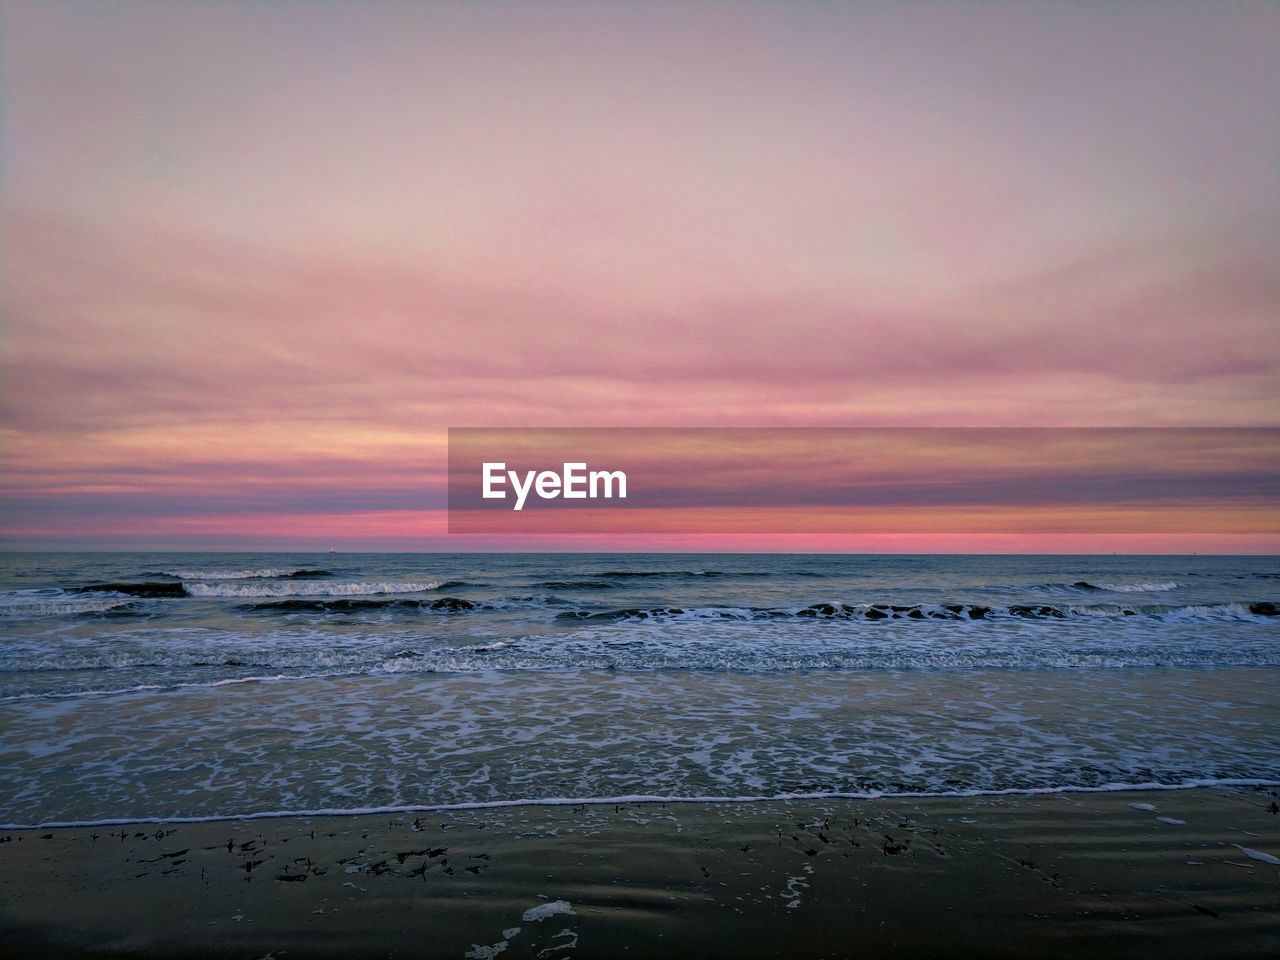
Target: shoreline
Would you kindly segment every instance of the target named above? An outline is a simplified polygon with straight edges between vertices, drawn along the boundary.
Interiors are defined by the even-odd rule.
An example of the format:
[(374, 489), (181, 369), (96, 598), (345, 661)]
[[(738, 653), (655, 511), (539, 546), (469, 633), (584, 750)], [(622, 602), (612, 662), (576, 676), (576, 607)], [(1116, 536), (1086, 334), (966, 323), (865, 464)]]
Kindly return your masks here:
[(0, 830), (0, 933), (16, 956), (246, 957), (555, 957), (1130, 956), (1266, 956), (1280, 950), (1280, 863), (1280, 790), (1272, 786), (1079, 791), (1036, 794), (686, 802), (542, 804), (184, 822)]
[(603, 797), (519, 799), (419, 805), (395, 805), (361, 808), (265, 811), (251, 813), (192, 816), (118, 818), (76, 821), (44, 821), (37, 823), (0, 823), (0, 831), (25, 831), (142, 826), (182, 826), (236, 822), (246, 823), (279, 819), (376, 817), (391, 815), (457, 813), (515, 808), (617, 806), (763, 804), (773, 803), (860, 802), (934, 800), (978, 800), (986, 798), (1048, 797), (1067, 794), (1154, 793), (1209, 789), (1261, 789), (1280, 788), (1280, 781), (1264, 778), (1225, 778), (1178, 784), (1147, 783), (1135, 784), (1105, 784), (1097, 787), (1073, 786), (960, 791), (846, 792), (825, 792), (730, 796), (670, 796), (633, 794)]

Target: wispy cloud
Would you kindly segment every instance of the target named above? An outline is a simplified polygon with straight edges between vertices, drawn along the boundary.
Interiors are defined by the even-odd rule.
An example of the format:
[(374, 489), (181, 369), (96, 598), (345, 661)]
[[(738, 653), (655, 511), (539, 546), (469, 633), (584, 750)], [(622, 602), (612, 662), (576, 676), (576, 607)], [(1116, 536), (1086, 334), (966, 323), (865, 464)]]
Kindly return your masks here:
[[(842, 5), (245, 5), (13, 3), (1, 7), (3, 377), (0, 381), (4, 528), (30, 539), (115, 530), (113, 516), (167, 523), (270, 515), (278, 532), (382, 512), (438, 508), (446, 427), (492, 425), (1043, 425), (1274, 425), (1280, 348), (1280, 196), (1275, 189), (1280, 80), (1273, 49), (1280, 18), (1274, 5)], [(377, 529), (397, 538), (403, 517)]]

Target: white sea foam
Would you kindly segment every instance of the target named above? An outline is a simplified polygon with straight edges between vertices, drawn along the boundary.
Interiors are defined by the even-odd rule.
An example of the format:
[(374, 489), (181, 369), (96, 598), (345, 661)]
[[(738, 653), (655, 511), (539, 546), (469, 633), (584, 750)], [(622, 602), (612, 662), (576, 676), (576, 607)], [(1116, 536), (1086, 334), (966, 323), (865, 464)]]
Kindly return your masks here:
[(1160, 610), (1156, 615), (1168, 620), (1235, 619), (1263, 620), (1267, 618), (1254, 615), (1248, 607), (1240, 603), (1224, 603), (1222, 604), (1190, 605)]
[(473, 944), (464, 954), (464, 960), (492, 960), (507, 950), (508, 944), (507, 940), (502, 940), (492, 945)]
[[(847, 675), (884, 671), (929, 672), (961, 670), (1124, 670), (1138, 668), (1280, 668), (1280, 649), (1275, 642), (1275, 619), (1245, 618), (1160, 619), (1133, 616), (1097, 619), (1088, 636), (1050, 642), (1062, 620), (909, 621), (814, 620), (761, 622), (721, 621), (573, 624), (573, 629), (544, 633), (506, 633), (509, 624), (476, 618), (457, 633), (424, 636), (418, 622), (397, 629), (363, 622), (275, 627), (246, 635), (243, 629), (115, 627), (109, 645), (38, 641), (0, 645), (0, 670), (9, 674), (9, 684), (0, 687), (0, 701), (126, 693), (144, 679), (170, 688), (237, 678), (248, 673), (304, 679), (319, 676), (437, 675), (606, 670), (616, 675), (678, 670), (802, 675), (817, 672)], [(98, 624), (42, 626), (50, 632), (99, 628)]]
[(1268, 864), (1280, 865), (1280, 859), (1270, 854), (1237, 844), (1231, 844), (1238, 849), (1251, 859)]
[(346, 596), (368, 596), (372, 595), (416, 593), (434, 590), (440, 586), (440, 581), (420, 582), (347, 582), (340, 583), (305, 581), (293, 581), (285, 583), (259, 584), (230, 584), (184, 583), (184, 589), (188, 595), (198, 597), (256, 598)]
[(1104, 582), (1097, 583), (1095, 586), (1099, 589), (1115, 592), (1163, 592), (1177, 589), (1178, 583), (1171, 581), (1153, 583), (1149, 582), (1124, 584)]
[[(542, 803), (561, 797), (707, 801), (831, 796), (964, 795), (1047, 792), (1070, 786), (1109, 789), (1188, 785), (1204, 776), (1202, 757), (1212, 757), (1216, 777), (1276, 779), (1280, 758), (1263, 701), (1270, 681), (1256, 671), (1135, 671), (1100, 692), (1096, 679), (1076, 671), (893, 674), (799, 674), (785, 682), (748, 673), (485, 672), (448, 676), (321, 677), (311, 681), (271, 680), (271, 670), (244, 669), (239, 684), (88, 700), (25, 701), (0, 708), (12, 759), (10, 779), (0, 785), (0, 806), (11, 819), (203, 815), (281, 809), (299, 811), (451, 804), (464, 808), (496, 799)], [(428, 779), (399, 777), (393, 772), (413, 768), (440, 771)], [(1215, 702), (1215, 725), (1200, 719), (1205, 701)], [(234, 774), (247, 765), (257, 771), (252, 779)], [(1099, 710), (1111, 718), (1105, 728), (1095, 720)], [(109, 741), (84, 731), (110, 731)], [(1053, 723), (1042, 723), (1051, 702)]]
[(141, 693), (167, 693), (188, 690), (196, 690), (268, 682), (293, 681), (304, 681), (365, 675), (374, 671), (327, 673), (285, 674), (239, 677), (203, 682), (188, 681), (159, 684), (154, 683), (127, 685), (115, 688), (87, 689), (41, 693), (31, 692), (0, 697), (0, 704), (22, 701), (51, 701), (98, 697), (117, 697)]
[(801, 801), (956, 798), (963, 799), (1009, 796), (1043, 796), (1141, 791), (1179, 791), (1191, 789), (1222, 787), (1280, 787), (1280, 780), (1253, 778), (1192, 779), (1173, 784), (1147, 782), (1135, 783), (1113, 783), (1095, 787), (1061, 786), (983, 790), (925, 791), (787, 792), (770, 795), (750, 794), (721, 796), (693, 795), (624, 794), (609, 796), (525, 798), (455, 803), (279, 809), (228, 812), (197, 816), (159, 816), (0, 822), (0, 830), (100, 827), (152, 824), (175, 824), (338, 816), (356, 816), (459, 812), (527, 807), (565, 807), (688, 804), (753, 804)]
[(557, 900), (548, 903), (542, 904), (525, 911), (522, 916), (523, 922), (538, 922), (557, 915), (575, 915), (575, 911), (569, 902), (562, 900)]

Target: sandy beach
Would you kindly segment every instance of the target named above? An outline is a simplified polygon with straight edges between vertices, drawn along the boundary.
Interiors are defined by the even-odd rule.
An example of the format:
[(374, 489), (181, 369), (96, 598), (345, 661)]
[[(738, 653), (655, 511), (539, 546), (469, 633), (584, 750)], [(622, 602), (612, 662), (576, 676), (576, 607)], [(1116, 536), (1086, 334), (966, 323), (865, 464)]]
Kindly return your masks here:
[(562, 957), (1170, 956), (1261, 957), (1280, 949), (1280, 826), (1275, 789), (1196, 790), (857, 801), (529, 806), (442, 812), (7, 831), (0, 839), (0, 926), (9, 956), (40, 956), (557, 958)]

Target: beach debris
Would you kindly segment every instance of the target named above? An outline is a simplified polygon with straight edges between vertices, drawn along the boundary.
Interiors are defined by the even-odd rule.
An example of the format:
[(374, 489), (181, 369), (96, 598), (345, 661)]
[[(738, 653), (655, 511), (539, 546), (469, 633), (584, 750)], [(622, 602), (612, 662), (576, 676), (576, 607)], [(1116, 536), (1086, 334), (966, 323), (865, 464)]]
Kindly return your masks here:
[(538, 905), (525, 911), (522, 916), (523, 922), (539, 922), (555, 915), (577, 915), (570, 903), (564, 900), (556, 900), (551, 902)]
[(424, 860), (417, 868), (408, 872), (407, 877), (420, 877), (425, 883), (426, 879), (426, 872), (431, 865), (428, 860)]
[(885, 834), (882, 846), (882, 852), (886, 855), (896, 855), (907, 850), (909, 845), (910, 840), (896, 841), (891, 835)]
[(164, 859), (176, 860), (183, 857), (189, 852), (190, 848), (186, 848), (182, 850), (170, 853), (162, 853), (159, 857), (148, 859), (139, 859), (138, 863), (153, 863), (158, 862)]
[(1280, 865), (1280, 859), (1270, 854), (1237, 844), (1232, 844), (1249, 858), (1261, 862), (1276, 865)]
[(424, 856), (428, 858), (434, 858), (439, 856), (445, 852), (448, 848), (426, 848), (428, 849), (404, 851), (396, 853), (395, 857), (398, 863), (403, 864), (407, 858), (414, 856)]

